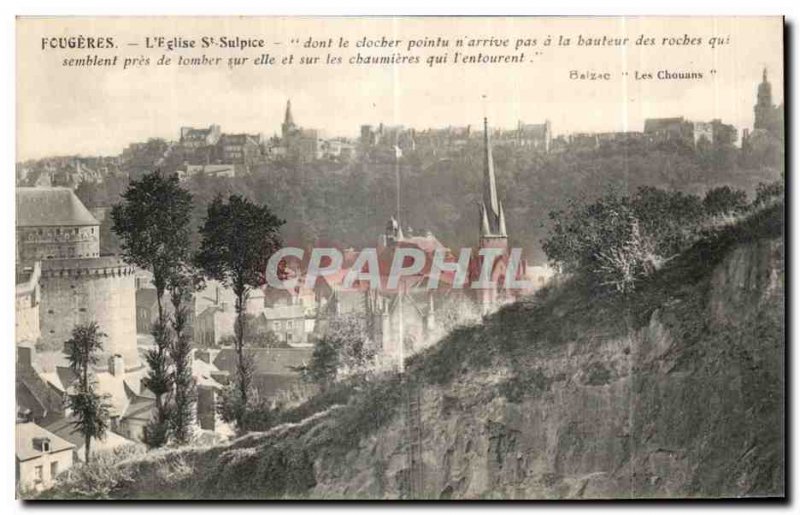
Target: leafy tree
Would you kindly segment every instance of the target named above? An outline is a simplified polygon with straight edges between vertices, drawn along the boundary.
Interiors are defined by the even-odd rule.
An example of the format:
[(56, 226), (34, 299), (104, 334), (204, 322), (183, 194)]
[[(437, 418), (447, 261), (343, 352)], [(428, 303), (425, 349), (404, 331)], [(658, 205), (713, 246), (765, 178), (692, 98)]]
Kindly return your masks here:
[(783, 180), (779, 180), (771, 183), (761, 183), (757, 186), (755, 198), (752, 205), (757, 208), (767, 205), (777, 200), (782, 199), (785, 193), (785, 184)]
[(311, 381), (319, 385), (321, 389), (325, 390), (336, 379), (339, 367), (339, 353), (334, 343), (330, 338), (322, 337), (315, 344), (311, 359), (305, 371), (305, 376)]
[(730, 186), (722, 186), (709, 190), (703, 200), (703, 205), (707, 214), (712, 215), (720, 215), (735, 214), (743, 212), (747, 207), (747, 196), (744, 191), (732, 189)]
[(165, 290), (172, 276), (181, 270), (185, 263), (190, 261), (190, 250), (189, 246), (190, 230), (189, 225), (192, 202), (192, 195), (180, 186), (176, 175), (164, 176), (158, 171), (144, 175), (140, 180), (131, 182), (126, 191), (122, 194), (123, 202), (114, 206), (112, 210), (113, 230), (120, 238), (123, 258), (128, 262), (152, 273), (157, 296), (159, 319), (165, 321), (164, 307), (162, 301)]
[(235, 346), (237, 357), (236, 388), (239, 396), (236, 420), (239, 430), (246, 431), (244, 415), (250, 388), (250, 372), (247, 368), (244, 346), (246, 335), (246, 305), (250, 290), (265, 283), (266, 264), (269, 258), (281, 245), (279, 229), (284, 222), (275, 216), (267, 206), (256, 204), (239, 195), (230, 195), (227, 202), (218, 195), (208, 207), (206, 220), (200, 230), (202, 239), (200, 249), (195, 257), (196, 264), (206, 277), (220, 281), (232, 289), (236, 298)]
[(339, 353), (340, 365), (348, 370), (357, 370), (369, 364), (376, 354), (371, 337), (368, 333), (366, 321), (363, 317), (356, 314), (344, 314), (331, 317), (328, 321), (328, 326), (325, 332), (325, 338), (330, 340)]
[(94, 321), (87, 324), (76, 325), (73, 329), (71, 337), (66, 343), (66, 350), (71, 370), (78, 376), (74, 392), (69, 395), (67, 405), (75, 417), (74, 427), (84, 436), (85, 448), (85, 463), (90, 463), (90, 448), (92, 439), (103, 439), (108, 428), (109, 408), (106, 396), (99, 395), (95, 389), (95, 384), (90, 373), (90, 367), (98, 363), (98, 355), (103, 349), (102, 340), (106, 335), (100, 331), (98, 326)]
[(179, 185), (177, 175), (165, 176), (158, 171), (144, 175), (141, 179), (131, 182), (122, 196), (124, 201), (112, 208), (113, 230), (120, 238), (123, 258), (128, 262), (151, 272), (156, 292), (159, 319), (152, 329), (156, 347), (147, 351), (146, 359), (150, 368), (144, 384), (155, 394), (156, 416), (146, 433), (149, 445), (157, 447), (167, 442), (170, 416), (168, 403), (164, 396), (172, 392), (172, 378), (170, 373), (169, 352), (172, 342), (167, 316), (163, 302), (164, 292), (169, 284), (180, 280), (178, 276), (184, 272), (190, 260), (190, 214), (192, 207), (192, 196)]
[(552, 262), (567, 272), (584, 274), (594, 279), (597, 284), (609, 286), (624, 292), (633, 289), (636, 280), (653, 269), (658, 258), (653, 252), (657, 246), (652, 235), (643, 234), (639, 219), (629, 198), (612, 192), (591, 203), (582, 203), (573, 199), (569, 202), (568, 209), (551, 213), (552, 229), (543, 243), (543, 248)]
[(655, 246), (654, 251), (661, 256), (670, 257), (680, 252), (689, 244), (697, 238), (699, 228), (705, 214), (701, 200), (697, 196), (675, 191), (667, 191), (652, 187), (641, 187), (631, 200), (631, 206), (639, 222), (642, 233), (648, 235), (653, 241)]
[(312, 357), (304, 373), (308, 379), (324, 388), (337, 379), (341, 373), (349, 373), (361, 371), (372, 362), (376, 354), (372, 341), (368, 333), (366, 321), (360, 316), (352, 314), (332, 316), (327, 322), (327, 327), (324, 333), (316, 342)]

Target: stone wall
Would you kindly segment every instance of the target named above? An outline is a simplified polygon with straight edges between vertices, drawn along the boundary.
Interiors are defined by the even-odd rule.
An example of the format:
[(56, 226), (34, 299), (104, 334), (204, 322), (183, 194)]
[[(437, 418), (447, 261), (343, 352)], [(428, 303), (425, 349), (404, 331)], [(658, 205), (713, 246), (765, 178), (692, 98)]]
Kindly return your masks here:
[(17, 255), (19, 263), (51, 259), (90, 258), (99, 257), (99, 226), (60, 226), (56, 227), (17, 227)]
[(56, 347), (68, 340), (75, 325), (95, 321), (107, 336), (104, 342), (104, 355), (121, 354), (128, 370), (140, 367), (140, 360), (136, 345), (135, 298), (134, 269), (114, 256), (93, 259), (49, 260), (42, 262), (40, 321), (42, 343)]

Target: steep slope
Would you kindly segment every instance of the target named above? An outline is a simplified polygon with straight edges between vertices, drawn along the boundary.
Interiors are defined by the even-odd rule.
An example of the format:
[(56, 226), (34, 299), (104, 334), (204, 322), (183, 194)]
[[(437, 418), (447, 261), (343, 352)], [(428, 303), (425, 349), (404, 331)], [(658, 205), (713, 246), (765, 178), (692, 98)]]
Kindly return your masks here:
[[(779, 204), (696, 244), (627, 298), (601, 295), (574, 281), (537, 298), (506, 307), (479, 326), (458, 330), (409, 363), (408, 382), (420, 387), (423, 496), (431, 498), (595, 498), (781, 496), (784, 492), (784, 285), (783, 206)], [(265, 433), (251, 434), (223, 447), (160, 452), (119, 466), (121, 480), (109, 492), (118, 498), (250, 498), (254, 497), (395, 498), (404, 497), (409, 480), (403, 386), (397, 377), (387, 377), (373, 383), (331, 391), (285, 417), (288, 422)], [(64, 484), (50, 496), (70, 496), (70, 484)]]

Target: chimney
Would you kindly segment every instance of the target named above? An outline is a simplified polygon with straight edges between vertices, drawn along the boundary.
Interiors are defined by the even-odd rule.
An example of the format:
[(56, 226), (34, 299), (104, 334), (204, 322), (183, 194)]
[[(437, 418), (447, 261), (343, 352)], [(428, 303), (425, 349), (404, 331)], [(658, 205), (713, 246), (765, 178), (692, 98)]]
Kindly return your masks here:
[(206, 430), (214, 431), (215, 427), (216, 403), (216, 397), (215, 390), (211, 387), (202, 385), (197, 387), (197, 418), (201, 429)]
[(119, 354), (115, 354), (109, 358), (108, 363), (108, 370), (111, 375), (115, 377), (121, 377), (124, 373), (124, 361), (123, 357)]
[(32, 368), (33, 364), (33, 359), (35, 351), (32, 347), (24, 346), (17, 346), (17, 364), (21, 367), (28, 369)]

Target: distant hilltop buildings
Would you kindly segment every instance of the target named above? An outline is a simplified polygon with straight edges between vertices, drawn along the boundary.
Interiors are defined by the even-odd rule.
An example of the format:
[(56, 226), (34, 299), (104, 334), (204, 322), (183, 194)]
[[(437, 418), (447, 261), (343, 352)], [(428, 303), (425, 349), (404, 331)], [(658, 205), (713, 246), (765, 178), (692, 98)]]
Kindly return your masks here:
[[(290, 99), (285, 106), (279, 132), (268, 138), (258, 133), (226, 133), (218, 123), (203, 127), (180, 127), (176, 142), (156, 138), (131, 144), (117, 157), (57, 157), (17, 164), (17, 185), (40, 187), (61, 186), (73, 189), (83, 182), (98, 183), (109, 177), (135, 178), (156, 168), (168, 173), (177, 172), (183, 180), (201, 173), (211, 177), (231, 177), (260, 170), (272, 161), (289, 159), (297, 162), (324, 161), (345, 164), (356, 158), (390, 163), (398, 153), (441, 156), (460, 151), (472, 144), (479, 144), (481, 131), (468, 125), (421, 129), (381, 123), (360, 125), (356, 139), (344, 137), (324, 137), (319, 129), (303, 127), (297, 123)], [(691, 120), (681, 116), (646, 118), (640, 131), (578, 132), (556, 135), (549, 119), (534, 123), (519, 120), (513, 129), (492, 129), (492, 138), (497, 146), (513, 147), (520, 151), (546, 154), (573, 151), (589, 151), (609, 146), (636, 145), (647, 147), (676, 144), (691, 148), (701, 148), (705, 145), (737, 145), (738, 130), (720, 119), (705, 121)], [(783, 140), (784, 123), (783, 104), (773, 105), (772, 88), (765, 69), (757, 89), (753, 129), (743, 129), (741, 143), (744, 150), (757, 150)]]

